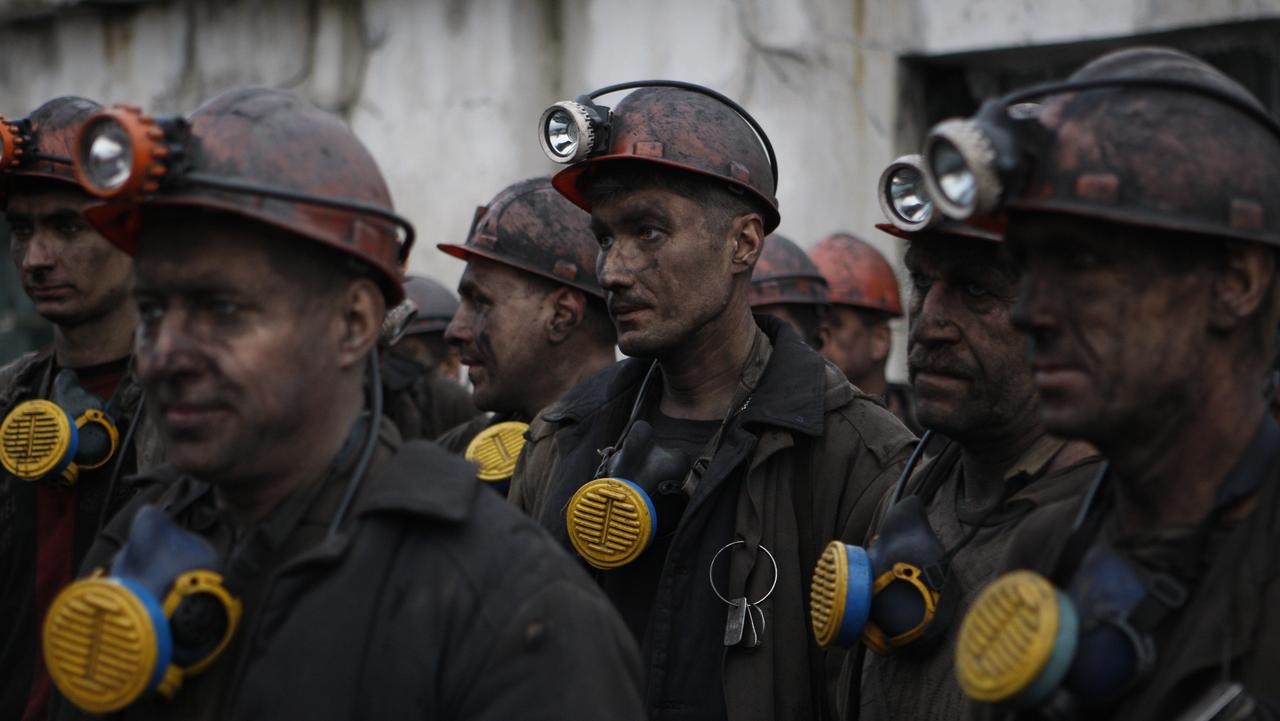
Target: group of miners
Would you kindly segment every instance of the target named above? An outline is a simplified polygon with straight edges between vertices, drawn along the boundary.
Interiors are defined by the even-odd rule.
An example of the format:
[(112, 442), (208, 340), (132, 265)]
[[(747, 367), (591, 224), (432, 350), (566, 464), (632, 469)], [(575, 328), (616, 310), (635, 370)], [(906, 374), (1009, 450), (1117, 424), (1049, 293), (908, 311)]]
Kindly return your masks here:
[[(286, 91), (248, 88), (224, 92), (183, 117), (63, 96), (0, 126), (0, 195), (23, 288), (53, 330), (53, 344), (0, 370), (0, 719), (389, 719), (914, 720), (1280, 720), (1280, 430), (1271, 412), (1280, 329), (1280, 125), (1246, 89), (1200, 59), (1146, 46), (1102, 55), (1066, 80), (1016, 91), (932, 128), (920, 150), (880, 170), (881, 231), (906, 245), (907, 294), (872, 243), (837, 232), (805, 251), (778, 232), (777, 160), (765, 129), (730, 97), (680, 80), (621, 83), (554, 104), (536, 121), (539, 143), (560, 172), (511, 184), (477, 210), (466, 240), (437, 247), (466, 263), (457, 294), (405, 269), (416, 231), (394, 208), (379, 166), (343, 122)], [(887, 382), (892, 322), (906, 307), (909, 386)]]

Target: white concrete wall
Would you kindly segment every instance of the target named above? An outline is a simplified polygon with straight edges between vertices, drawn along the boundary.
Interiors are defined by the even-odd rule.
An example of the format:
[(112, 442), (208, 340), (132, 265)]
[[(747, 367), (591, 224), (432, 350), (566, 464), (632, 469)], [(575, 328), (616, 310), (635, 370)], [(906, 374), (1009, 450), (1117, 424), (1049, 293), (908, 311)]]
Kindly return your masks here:
[[(669, 76), (708, 84), (741, 101), (765, 126), (779, 154), (782, 233), (807, 246), (832, 230), (851, 230), (876, 244), (897, 262), (897, 243), (870, 228), (881, 219), (872, 188), (883, 164), (897, 155), (897, 59), (901, 53), (939, 53), (1096, 37), (1280, 14), (1280, 0), (563, 0), (126, 0), (104, 6), (68, 0), (0, 0), (0, 114), (20, 116), (50, 97), (71, 92), (109, 102), (129, 101), (157, 111), (186, 111), (223, 89), (250, 83), (293, 88), (346, 118), (383, 167), (398, 207), (418, 225), (420, 242), (410, 267), (453, 284), (462, 264), (435, 251), (434, 242), (463, 240), (475, 207), (511, 181), (556, 170), (539, 151), (533, 125), (544, 106), (613, 81)], [(893, 355), (894, 376), (902, 375), (901, 347)]]

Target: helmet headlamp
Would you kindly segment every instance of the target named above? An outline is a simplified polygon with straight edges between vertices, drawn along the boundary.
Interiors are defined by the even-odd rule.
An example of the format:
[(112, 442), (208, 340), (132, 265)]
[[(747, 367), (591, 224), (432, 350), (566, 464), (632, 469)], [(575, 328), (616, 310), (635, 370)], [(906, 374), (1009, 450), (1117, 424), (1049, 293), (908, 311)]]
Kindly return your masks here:
[[(954, 220), (962, 221), (994, 213), (1011, 197), (1023, 191), (1037, 157), (1049, 145), (1048, 130), (1038, 120), (1041, 106), (1036, 102), (1046, 97), (1090, 90), (1140, 88), (1194, 93), (1225, 104), (1252, 117), (1280, 139), (1280, 125), (1264, 111), (1225, 91), (1193, 81), (1168, 78), (1121, 77), (1044, 84), (1018, 91), (997, 99), (986, 101), (974, 117), (948, 119), (934, 126), (925, 140), (923, 155), (923, 173), (927, 191), (934, 205), (934, 211)], [(891, 166), (881, 181), (881, 206), (897, 227), (907, 230), (920, 228), (910, 226), (909, 203), (897, 203), (889, 193), (887, 176), (895, 167)]]
[(81, 128), (76, 140), (73, 161), (77, 176), (85, 190), (94, 195), (109, 200), (130, 200), (160, 189), (160, 180), (168, 173), (168, 165), (181, 156), (182, 142), (187, 136), (185, 122), (176, 117), (152, 118), (136, 107), (119, 105), (93, 115)]
[(947, 120), (935, 126), (926, 139), (923, 156), (927, 170), (925, 177), (929, 192), (941, 213), (955, 220), (965, 220), (973, 216), (989, 214), (999, 206), (1005, 190), (1021, 167), (1020, 158), (1021, 147), (1003, 118), (1007, 118), (1006, 104), (986, 103), (976, 118)]
[(898, 158), (882, 172), (879, 182), (879, 200), (882, 211), (896, 227), (909, 232), (917, 231), (934, 225), (941, 217), (935, 211), (933, 199), (927, 187), (926, 172), (922, 157), (918, 155), (909, 155)]
[(23, 157), (30, 142), (29, 132), (24, 121), (12, 122), (0, 117), (0, 170), (16, 168), (21, 164)]
[(538, 126), (539, 141), (544, 152), (552, 161), (563, 164), (575, 163), (608, 152), (610, 143), (611, 108), (594, 103), (595, 98), (625, 90), (653, 87), (667, 87), (683, 89), (711, 97), (729, 107), (748, 123), (766, 151), (776, 190), (778, 176), (776, 157), (771, 143), (760, 124), (739, 104), (719, 92), (697, 84), (672, 80), (641, 80), (610, 85), (579, 97), (574, 101), (556, 102), (542, 113)]
[(146, 196), (173, 188), (197, 186), (232, 193), (257, 196), (339, 210), (370, 216), (392, 223), (400, 229), (399, 260), (401, 266), (406, 262), (416, 234), (408, 220), (390, 210), (369, 203), (297, 192), (192, 170), (187, 162), (191, 135), (189, 122), (181, 116), (149, 116), (134, 106), (118, 105), (93, 115), (81, 127), (76, 139), (72, 161), (79, 182), (87, 192), (110, 201), (137, 203)]
[(572, 163), (584, 159), (596, 151), (598, 145), (607, 145), (608, 129), (608, 109), (594, 105), (587, 96), (575, 101), (564, 101), (556, 103), (544, 111), (539, 123), (540, 132), (539, 136), (544, 153), (552, 160), (559, 163)]

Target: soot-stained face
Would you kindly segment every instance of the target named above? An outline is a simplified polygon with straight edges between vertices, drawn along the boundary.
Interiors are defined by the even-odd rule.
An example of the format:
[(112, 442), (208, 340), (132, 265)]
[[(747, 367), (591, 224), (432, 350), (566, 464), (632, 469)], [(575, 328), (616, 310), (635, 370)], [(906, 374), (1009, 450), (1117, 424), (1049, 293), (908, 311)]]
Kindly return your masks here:
[(461, 303), (445, 333), (447, 341), (457, 348), (473, 387), (473, 402), (482, 410), (497, 412), (523, 412), (528, 408), (536, 388), (548, 347), (546, 336), (547, 317), (550, 312), (546, 302), (547, 288), (529, 274), (492, 261), (472, 257), (457, 287)]
[(13, 193), (9, 196), (6, 218), (11, 230), (11, 253), (24, 290), (42, 317), (56, 324), (70, 326), (93, 321), (127, 305), (132, 265), (130, 258), (97, 233), (82, 217), (84, 207), (100, 202), (77, 190), (68, 188), (47, 188), (39, 190)]
[(332, 388), (346, 365), (360, 360), (343, 359), (344, 314), (334, 296), (318, 297), (280, 272), (279, 261), (266, 251), (267, 243), (304, 243), (247, 222), (211, 221), (196, 223), (159, 223), (144, 230), (136, 257), (137, 282), (134, 292), (140, 323), (135, 345), (137, 370), (164, 437), (169, 461), (185, 471), (219, 484), (254, 482), (284, 473), (310, 446), (328, 420), (323, 412), (323, 389)]
[(1025, 341), (1010, 323), (1010, 311), (1015, 293), (1016, 271), (998, 243), (945, 236), (914, 239), (905, 259), (912, 284), (908, 364), (910, 379), (917, 397), (917, 413), (921, 424), (961, 441), (1007, 434), (1014, 425), (1035, 422), (1036, 398), (1025, 356)]
[(834, 304), (825, 313), (819, 332), (821, 354), (841, 370), (851, 382), (856, 383), (883, 367), (890, 348), (891, 336), (886, 317), (877, 317), (874, 311), (860, 311), (846, 305)]
[(618, 332), (618, 346), (630, 356), (659, 357), (690, 341), (696, 333), (728, 308), (738, 275), (749, 278), (750, 268), (734, 262), (733, 227), (717, 228), (698, 201), (661, 188), (653, 187), (617, 193), (593, 203), (591, 224), (602, 249), (597, 262), (597, 274), (607, 295), (608, 307)]
[(1132, 428), (1148, 428), (1184, 408), (1203, 366), (1213, 273), (1207, 258), (1197, 262), (1195, 249), (1171, 238), (1166, 243), (1150, 234), (1068, 217), (1014, 214), (1008, 230), (1009, 243), (1026, 268), (1013, 320), (1030, 339), (1030, 360), (1042, 401), (1042, 416), (1049, 431), (1095, 441), (1126, 437)]

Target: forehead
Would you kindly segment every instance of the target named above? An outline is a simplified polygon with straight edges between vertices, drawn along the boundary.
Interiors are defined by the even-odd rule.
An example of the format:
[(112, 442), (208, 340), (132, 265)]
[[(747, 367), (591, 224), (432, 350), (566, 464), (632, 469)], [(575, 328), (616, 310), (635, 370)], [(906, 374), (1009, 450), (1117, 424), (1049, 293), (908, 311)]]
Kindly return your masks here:
[(639, 188), (623, 187), (594, 200), (591, 212), (593, 228), (603, 224), (623, 223), (640, 219), (647, 215), (656, 215), (674, 218), (688, 215), (697, 216), (702, 212), (701, 205), (694, 200), (676, 192), (659, 187), (647, 185)]
[(954, 272), (963, 270), (986, 269), (1008, 275), (1014, 274), (1007, 249), (999, 243), (947, 236), (916, 239), (909, 244), (903, 261), (909, 269), (916, 272), (926, 271), (940, 273)]
[(195, 224), (186, 228), (167, 222), (147, 225), (139, 237), (135, 261), (139, 285), (151, 289), (177, 292), (219, 288), (255, 292), (279, 287), (288, 280), (272, 266), (266, 244), (277, 240), (266, 233), (255, 232), (251, 227), (236, 228), (222, 224)]
[(1085, 253), (1105, 260), (1108, 267), (1117, 270), (1133, 266), (1164, 266), (1179, 259), (1185, 263), (1205, 254), (1205, 249), (1201, 242), (1173, 232), (1152, 231), (1088, 218), (1048, 213), (1018, 212), (1011, 214), (1006, 236), (1011, 252), (1021, 261), (1039, 269), (1072, 261)]
[(494, 288), (508, 288), (519, 287), (529, 284), (527, 280), (529, 274), (502, 263), (477, 256), (472, 256), (468, 261), (463, 273), (459, 282), (459, 289), (464, 290), (471, 287)]
[(5, 211), (8, 216), (40, 216), (69, 211), (78, 213), (96, 200), (79, 189), (49, 183), (27, 188), (20, 187), (10, 190), (7, 194)]

